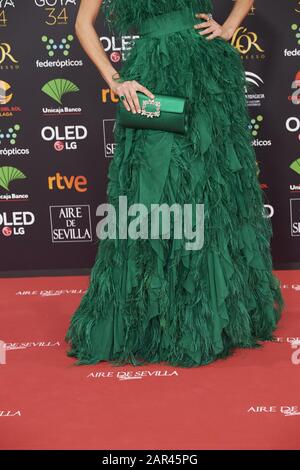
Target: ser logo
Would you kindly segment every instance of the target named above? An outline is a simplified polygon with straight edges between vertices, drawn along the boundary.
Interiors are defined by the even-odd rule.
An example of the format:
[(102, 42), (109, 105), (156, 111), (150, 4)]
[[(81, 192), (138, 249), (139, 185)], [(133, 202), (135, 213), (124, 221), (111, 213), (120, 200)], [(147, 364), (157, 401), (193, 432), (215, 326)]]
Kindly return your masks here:
[(53, 127), (49, 126), (45, 126), (41, 131), (41, 135), (44, 140), (48, 142), (54, 142), (54, 149), (59, 152), (65, 150), (77, 150), (77, 141), (81, 141), (87, 138), (88, 133), (86, 127), (82, 125), (71, 125), (69, 126), (65, 126), (61, 128), (58, 126)]

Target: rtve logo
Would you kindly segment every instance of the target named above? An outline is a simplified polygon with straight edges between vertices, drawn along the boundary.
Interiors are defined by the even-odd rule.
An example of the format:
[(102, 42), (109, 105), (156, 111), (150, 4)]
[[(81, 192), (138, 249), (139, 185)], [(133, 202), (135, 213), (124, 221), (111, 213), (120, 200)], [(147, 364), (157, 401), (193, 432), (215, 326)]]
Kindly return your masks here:
[(60, 174), (58, 171), (54, 176), (48, 176), (48, 186), (49, 190), (61, 190), (59, 191), (68, 190), (74, 190), (78, 192), (82, 193), (87, 191), (87, 186), (88, 182), (86, 177), (81, 175), (79, 176), (65, 176)]
[(232, 38), (231, 44), (236, 48), (241, 55), (242, 58), (251, 59), (265, 59), (264, 50), (258, 42), (258, 35), (254, 32), (249, 32), (245, 26), (240, 26), (235, 32)]
[(107, 88), (108, 89), (102, 89), (101, 92), (101, 99), (102, 103), (109, 103), (107, 102), (117, 103), (119, 102), (119, 98), (111, 89)]

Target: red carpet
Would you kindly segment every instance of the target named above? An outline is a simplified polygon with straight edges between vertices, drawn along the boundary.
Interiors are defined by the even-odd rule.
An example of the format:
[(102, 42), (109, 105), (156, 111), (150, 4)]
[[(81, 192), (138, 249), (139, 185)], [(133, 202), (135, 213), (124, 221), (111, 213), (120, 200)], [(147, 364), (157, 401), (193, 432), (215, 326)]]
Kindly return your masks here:
[(257, 350), (239, 350), (231, 357), (200, 368), (188, 369), (168, 367), (163, 364), (139, 367), (114, 367), (106, 363), (93, 366), (74, 366), (74, 360), (66, 356), (64, 338), (70, 316), (78, 304), (88, 279), (84, 277), (4, 279), (0, 280), (1, 291), (0, 304), (0, 339), (8, 345), (5, 364), (0, 365), (0, 449), (228, 449), (300, 449), (300, 346), (294, 350), (289, 341), (300, 336), (300, 271), (280, 271), (276, 273), (280, 278), (287, 307), (277, 331), (278, 342), (269, 343)]

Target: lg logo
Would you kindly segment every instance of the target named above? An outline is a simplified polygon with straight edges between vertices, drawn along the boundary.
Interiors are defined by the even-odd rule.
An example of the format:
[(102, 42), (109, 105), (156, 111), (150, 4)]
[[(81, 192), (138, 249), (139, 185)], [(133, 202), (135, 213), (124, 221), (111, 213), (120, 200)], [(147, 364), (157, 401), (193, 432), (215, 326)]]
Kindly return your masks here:
[(58, 125), (54, 127), (48, 126), (44, 127), (41, 132), (42, 139), (48, 142), (54, 141), (54, 149), (59, 152), (63, 150), (73, 150), (77, 149), (77, 141), (85, 140), (88, 134), (87, 130), (85, 126), (81, 125), (71, 126), (64, 126), (61, 130)]

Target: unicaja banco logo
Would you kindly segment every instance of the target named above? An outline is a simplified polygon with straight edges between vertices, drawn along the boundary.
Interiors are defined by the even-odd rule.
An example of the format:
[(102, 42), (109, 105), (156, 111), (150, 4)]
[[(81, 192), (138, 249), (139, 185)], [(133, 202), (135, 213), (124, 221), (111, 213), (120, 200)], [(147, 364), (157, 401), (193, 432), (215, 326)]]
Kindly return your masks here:
[(256, 137), (260, 128), (260, 126), (263, 121), (263, 116), (261, 115), (259, 115), (255, 117), (257, 118), (252, 118), (250, 122), (250, 129), (253, 137)]
[(42, 42), (46, 44), (46, 49), (48, 52), (49, 57), (53, 57), (54, 56), (56, 52), (61, 51), (63, 55), (67, 57), (69, 55), (72, 41), (74, 40), (74, 36), (70, 34), (58, 41), (57, 43), (53, 38), (49, 38), (48, 36), (44, 35), (41, 37)]
[(300, 175), (300, 158), (296, 159), (290, 166), (290, 169), (294, 171), (295, 172)]
[(58, 103), (62, 105), (62, 99), (65, 94), (69, 93), (78, 92), (79, 90), (78, 86), (69, 80), (65, 79), (55, 79), (48, 82), (42, 87), (42, 91)]
[(20, 132), (21, 127), (19, 124), (15, 124), (14, 126), (7, 129), (7, 131), (2, 131), (0, 128), (0, 144), (3, 144), (6, 139), (11, 145), (15, 145), (18, 134), (19, 130)]
[(26, 179), (26, 177), (21, 171), (14, 167), (8, 166), (2, 166), (4, 167), (0, 167), (0, 188), (7, 190), (5, 191), (9, 191), (9, 184), (13, 181), (19, 179)]

